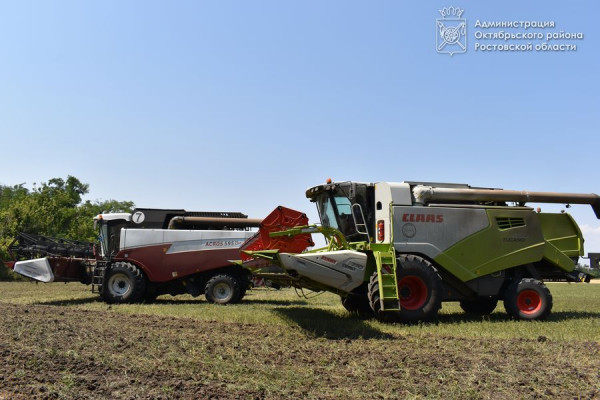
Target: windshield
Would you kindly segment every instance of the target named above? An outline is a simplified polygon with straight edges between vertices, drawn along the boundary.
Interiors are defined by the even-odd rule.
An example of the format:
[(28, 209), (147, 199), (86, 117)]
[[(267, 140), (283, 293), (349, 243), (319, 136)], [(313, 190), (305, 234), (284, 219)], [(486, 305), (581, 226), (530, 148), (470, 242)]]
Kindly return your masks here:
[(108, 252), (108, 244), (107, 239), (109, 235), (108, 234), (108, 229), (107, 224), (101, 221), (99, 225), (98, 238), (98, 239), (99, 244), (100, 242), (101, 256), (105, 256)]
[(121, 228), (127, 228), (127, 222), (123, 220), (113, 220), (111, 221), (100, 221), (98, 232), (98, 241), (101, 247), (101, 254), (103, 257), (114, 256), (119, 252)]
[(351, 220), (351, 204), (349, 198), (338, 196), (331, 196), (327, 193), (323, 193), (317, 201), (317, 204), (321, 218), (322, 225), (335, 228), (343, 232), (344, 229), (339, 228), (344, 228), (349, 217)]
[(312, 194), (311, 198), (316, 202), (322, 225), (337, 229), (350, 241), (369, 241), (369, 236), (373, 238), (374, 222), (374, 193), (372, 187), (364, 184), (350, 183), (340, 184), (325, 190)]
[(317, 205), (321, 220), (322, 225), (332, 227), (339, 230), (347, 239), (351, 237), (354, 239), (359, 239), (358, 237), (354, 237), (357, 233), (355, 222), (352, 215), (352, 202), (346, 197), (338, 195), (331, 195), (331, 193), (323, 193), (317, 200)]

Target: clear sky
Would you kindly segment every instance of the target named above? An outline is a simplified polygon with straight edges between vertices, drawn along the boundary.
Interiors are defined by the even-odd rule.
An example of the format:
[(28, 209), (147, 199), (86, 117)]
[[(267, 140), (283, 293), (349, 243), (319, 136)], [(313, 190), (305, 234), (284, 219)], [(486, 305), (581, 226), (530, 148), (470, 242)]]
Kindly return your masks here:
[[(280, 204), (303, 210), (315, 221), (315, 207), (305, 199), (304, 190), (330, 177), (336, 180), (385, 181), (420, 180), (457, 182), (480, 186), (539, 191), (600, 192), (598, 161), (600, 114), (600, 1), (563, 1), (252, 1), (14, 1), (0, 1), (0, 145), (2, 149), (0, 184), (32, 183), (72, 175), (91, 185), (90, 199), (134, 200), (137, 206), (240, 211), (259, 218)], [(503, 29), (477, 29), (475, 21), (555, 21), (555, 29), (507, 28), (506, 32), (583, 33), (584, 39), (553, 41), (578, 45), (576, 51), (475, 51), (475, 32), (497, 32)], [(467, 23), (467, 53), (451, 55), (436, 53), (438, 9), (449, 6), (462, 7)], [(575, 206), (570, 210), (583, 227), (589, 251), (600, 251), (600, 224), (588, 206)], [(546, 40), (516, 40), (511, 44), (541, 44)]]

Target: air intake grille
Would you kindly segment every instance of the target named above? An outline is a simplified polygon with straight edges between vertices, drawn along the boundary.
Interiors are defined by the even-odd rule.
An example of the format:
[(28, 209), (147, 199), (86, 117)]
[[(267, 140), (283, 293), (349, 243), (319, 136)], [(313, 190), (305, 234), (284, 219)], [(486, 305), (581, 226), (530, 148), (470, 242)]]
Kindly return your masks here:
[(525, 226), (525, 223), (524, 218), (514, 217), (497, 217), (496, 220), (498, 226), (500, 230), (504, 230), (512, 228), (520, 227)]

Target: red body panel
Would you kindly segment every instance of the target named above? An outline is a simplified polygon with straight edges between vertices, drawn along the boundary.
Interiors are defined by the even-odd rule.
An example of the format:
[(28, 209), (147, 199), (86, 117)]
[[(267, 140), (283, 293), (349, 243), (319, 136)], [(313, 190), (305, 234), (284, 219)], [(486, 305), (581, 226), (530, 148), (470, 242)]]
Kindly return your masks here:
[(239, 249), (234, 248), (183, 252), (171, 254), (166, 254), (171, 244), (162, 244), (160, 245), (148, 246), (123, 250), (118, 253), (114, 260), (130, 262), (139, 266), (146, 274), (150, 282), (165, 282), (201, 272), (205, 272), (214, 269), (228, 266), (232, 264), (227, 260), (235, 260), (240, 258)]
[[(265, 218), (261, 224), (258, 232), (241, 246), (240, 251), (252, 251), (272, 249), (277, 249), (283, 253), (300, 253), (309, 247), (314, 246), (312, 239), (311, 234), (303, 234), (289, 237), (285, 236), (275, 237), (270, 237), (269, 233), (281, 231), (294, 227), (308, 225), (308, 218), (304, 213), (281, 206), (279, 206)], [(249, 261), (253, 258), (242, 252), (241, 257), (243, 261)]]
[(85, 264), (85, 260), (65, 257), (48, 257), (48, 261), (54, 274), (54, 282), (59, 282), (80, 281), (84, 280), (86, 275)]

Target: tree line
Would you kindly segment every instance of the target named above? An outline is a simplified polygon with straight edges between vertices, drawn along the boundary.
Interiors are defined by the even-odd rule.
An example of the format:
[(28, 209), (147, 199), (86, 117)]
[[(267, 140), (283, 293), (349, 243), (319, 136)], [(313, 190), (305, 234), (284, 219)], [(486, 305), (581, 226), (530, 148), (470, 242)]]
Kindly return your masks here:
[[(11, 186), (0, 185), (0, 260), (9, 261), (8, 247), (19, 232), (92, 242), (96, 239), (93, 226), (93, 217), (102, 212), (130, 212), (134, 207), (134, 203), (130, 201), (118, 201), (114, 200), (98, 201), (82, 200), (82, 196), (89, 194), (89, 185), (72, 176), (65, 178), (54, 178), (39, 184), (34, 183), (32, 189), (25, 188), (25, 183)], [(0, 280), (9, 276), (4, 264), (0, 261)]]

